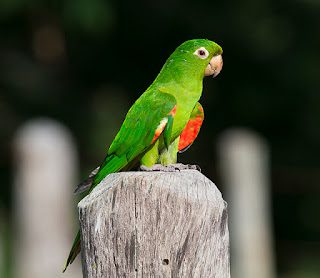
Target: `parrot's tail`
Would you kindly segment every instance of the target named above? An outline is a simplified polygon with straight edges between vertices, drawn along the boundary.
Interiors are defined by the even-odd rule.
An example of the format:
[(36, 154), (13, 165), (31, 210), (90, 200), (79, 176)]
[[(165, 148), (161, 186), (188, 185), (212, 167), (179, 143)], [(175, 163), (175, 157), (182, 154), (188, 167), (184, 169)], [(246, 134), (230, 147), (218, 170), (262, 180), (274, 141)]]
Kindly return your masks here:
[(69, 265), (72, 264), (72, 263), (77, 256), (80, 252), (81, 247), (80, 236), (80, 232), (79, 230), (76, 236), (71, 249), (68, 257), (66, 263), (62, 272), (64, 273)]
[[(96, 169), (90, 174), (89, 179), (80, 185), (76, 190), (80, 192), (88, 190), (86, 191), (88, 195), (98, 183), (99, 184), (104, 177), (111, 173), (117, 172), (129, 164), (125, 155), (119, 157), (115, 155), (108, 155), (101, 167)], [(74, 260), (80, 252), (81, 247), (80, 238), (80, 231), (78, 231), (73, 243), (71, 250), (67, 259), (63, 272), (65, 272), (67, 268)], [(83, 189), (83, 185), (85, 185), (84, 190)]]

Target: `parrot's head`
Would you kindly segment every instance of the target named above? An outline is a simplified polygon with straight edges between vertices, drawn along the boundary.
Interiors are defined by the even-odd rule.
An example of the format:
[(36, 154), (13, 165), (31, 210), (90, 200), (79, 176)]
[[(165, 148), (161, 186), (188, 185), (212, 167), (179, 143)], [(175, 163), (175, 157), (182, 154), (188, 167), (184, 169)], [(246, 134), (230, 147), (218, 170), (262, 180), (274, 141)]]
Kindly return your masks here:
[(219, 74), (221, 70), (223, 65), (222, 54), (222, 49), (219, 45), (212, 41), (205, 39), (192, 39), (194, 40), (189, 40), (181, 44), (174, 52), (171, 56), (172, 59), (173, 57), (178, 64), (179, 62), (179, 68), (184, 68), (189, 71), (198, 72), (201, 77), (207, 76), (211, 76), (215, 77)]

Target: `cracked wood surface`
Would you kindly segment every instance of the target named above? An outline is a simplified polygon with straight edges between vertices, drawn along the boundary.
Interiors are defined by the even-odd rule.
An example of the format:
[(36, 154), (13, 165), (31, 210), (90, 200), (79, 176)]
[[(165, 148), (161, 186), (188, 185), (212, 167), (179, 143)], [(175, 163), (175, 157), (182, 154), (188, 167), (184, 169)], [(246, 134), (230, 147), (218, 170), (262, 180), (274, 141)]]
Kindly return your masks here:
[(90, 277), (207, 277), (230, 278), (229, 251), (229, 237), (226, 205), (219, 191), (213, 183), (198, 171), (194, 170), (184, 170), (179, 172), (126, 172), (110, 174), (86, 197), (78, 204), (81, 230), (81, 241), (83, 274), (85, 278)]

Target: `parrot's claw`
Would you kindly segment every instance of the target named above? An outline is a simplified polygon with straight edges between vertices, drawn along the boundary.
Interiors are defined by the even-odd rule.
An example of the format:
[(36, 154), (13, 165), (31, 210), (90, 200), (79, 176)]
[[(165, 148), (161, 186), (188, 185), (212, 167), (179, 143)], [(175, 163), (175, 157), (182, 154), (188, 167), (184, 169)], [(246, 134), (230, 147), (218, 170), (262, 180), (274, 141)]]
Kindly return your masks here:
[(180, 163), (175, 163), (177, 164), (172, 164), (166, 165), (156, 164), (150, 167), (149, 167), (142, 165), (139, 168), (140, 171), (145, 171), (149, 172), (154, 171), (173, 172), (184, 170), (193, 169), (191, 170), (196, 170), (200, 172), (201, 172), (201, 168), (197, 165), (184, 164)]
[(178, 170), (174, 165), (176, 164), (171, 164), (166, 166), (161, 164), (156, 164), (150, 167), (149, 167), (142, 165), (140, 166), (140, 170), (143, 171), (151, 172), (154, 171), (170, 172), (174, 172)]

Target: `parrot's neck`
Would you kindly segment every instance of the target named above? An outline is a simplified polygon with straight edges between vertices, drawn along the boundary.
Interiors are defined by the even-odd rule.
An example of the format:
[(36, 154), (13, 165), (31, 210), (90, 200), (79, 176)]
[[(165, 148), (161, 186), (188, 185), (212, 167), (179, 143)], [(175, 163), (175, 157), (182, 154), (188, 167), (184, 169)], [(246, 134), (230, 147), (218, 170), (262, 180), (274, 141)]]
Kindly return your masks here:
[(184, 79), (180, 78), (175, 80), (173, 79), (169, 82), (156, 82), (158, 89), (163, 92), (170, 94), (174, 96), (177, 102), (177, 108), (183, 107), (187, 111), (191, 112), (193, 108), (196, 103), (200, 98), (202, 93), (202, 80), (195, 80), (194, 78)]
[(194, 107), (196, 101), (198, 101), (201, 96), (202, 90), (202, 86), (204, 74), (199, 74), (199, 70), (195, 69), (191, 66), (177, 67), (169, 62), (163, 68), (157, 77), (153, 84), (156, 84), (168, 93), (173, 95), (176, 98), (178, 106), (180, 104), (186, 105), (189, 103)]

